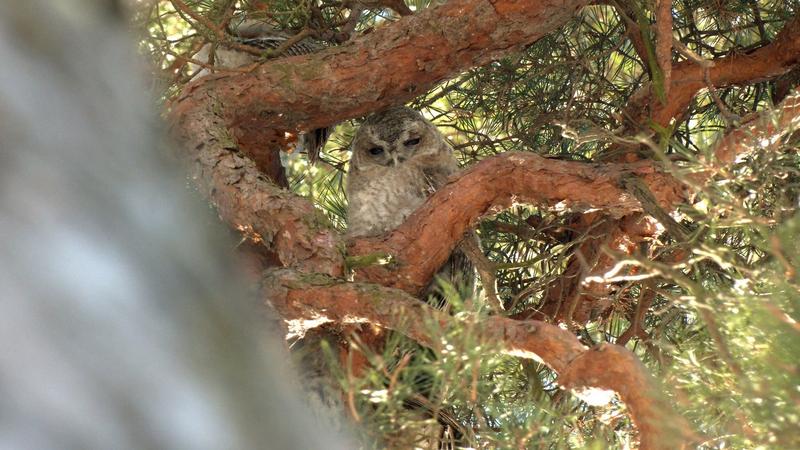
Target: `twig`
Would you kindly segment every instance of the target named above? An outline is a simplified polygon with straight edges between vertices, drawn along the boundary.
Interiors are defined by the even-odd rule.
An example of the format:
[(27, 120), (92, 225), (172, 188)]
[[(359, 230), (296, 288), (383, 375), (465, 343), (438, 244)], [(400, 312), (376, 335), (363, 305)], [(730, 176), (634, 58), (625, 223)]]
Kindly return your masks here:
[(648, 287), (653, 282), (647, 282), (642, 287), (635, 310), (630, 318), (630, 325), (616, 340), (616, 345), (626, 345), (629, 340), (633, 337), (637, 337), (645, 340), (647, 336), (642, 326), (645, 315), (656, 296), (656, 292)]
[(713, 61), (705, 59), (691, 50), (678, 40), (673, 38), (673, 45), (678, 51), (690, 60), (698, 64), (703, 69), (703, 77), (708, 89), (709, 94), (717, 106), (725, 121), (728, 128), (731, 128), (741, 120), (739, 116), (729, 110), (719, 96), (710, 76), (710, 69), (715, 65)]
[(170, 0), (173, 6), (178, 10), (184, 13), (202, 25), (213, 33), (219, 41), (224, 42), (226, 46), (257, 56), (261, 56), (263, 52), (256, 48), (233, 41), (225, 32), (223, 28), (219, 27), (207, 18), (197, 13), (181, 0)]
[(663, 76), (664, 91), (665, 95), (669, 95), (671, 80), (672, 59), (671, 55), (672, 47), (672, 27), (673, 23), (672, 16), (672, 0), (657, 0), (656, 5), (656, 60), (662, 72)]

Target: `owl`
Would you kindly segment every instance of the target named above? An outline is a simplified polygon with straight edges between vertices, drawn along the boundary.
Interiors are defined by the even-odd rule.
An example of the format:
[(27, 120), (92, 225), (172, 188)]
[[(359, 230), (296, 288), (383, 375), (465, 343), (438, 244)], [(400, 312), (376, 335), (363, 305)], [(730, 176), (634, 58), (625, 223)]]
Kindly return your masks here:
[[(403, 107), (394, 107), (374, 114), (366, 119), (354, 136), (346, 190), (348, 201), (347, 221), (349, 237), (381, 235), (399, 226), (437, 189), (444, 185), (450, 175), (458, 171), (458, 166), (451, 147), (436, 127), (414, 110)], [(428, 442), (427, 447), (441, 449), (455, 448), (454, 442), (461, 442), (469, 432), (448, 408), (438, 409), (426, 407), (427, 400), (418, 404), (416, 398), (424, 399), (430, 383), (422, 377), (415, 388), (421, 395), (405, 403), (408, 408), (423, 411), (426, 416), (435, 418), (438, 423), (422, 434), (427, 437), (417, 442)], [(469, 295), (474, 287), (474, 271), (471, 263), (461, 250), (456, 249), (436, 275)], [(423, 292), (429, 303), (443, 310), (448, 304), (435, 279)], [(396, 348), (396, 357), (416, 353), (416, 346)]]
[[(366, 119), (357, 132), (353, 140), (346, 192), (348, 200), (347, 222), (349, 237), (371, 236), (380, 235), (397, 227), (454, 173), (458, 171), (458, 165), (451, 147), (437, 128), (416, 111), (405, 107), (394, 107), (374, 114)], [(440, 270), (437, 275), (454, 285), (467, 291), (472, 289), (474, 279), (472, 265), (460, 250), (455, 250), (448, 261)], [(435, 283), (427, 288), (428, 295), (435, 292)]]

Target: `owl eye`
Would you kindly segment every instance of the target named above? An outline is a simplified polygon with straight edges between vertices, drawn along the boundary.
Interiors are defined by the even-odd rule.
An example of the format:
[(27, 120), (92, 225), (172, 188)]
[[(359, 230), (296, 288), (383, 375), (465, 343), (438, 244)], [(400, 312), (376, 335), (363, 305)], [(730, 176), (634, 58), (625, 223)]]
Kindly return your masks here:
[(384, 151), (384, 149), (380, 147), (373, 147), (368, 150), (369, 153), (373, 155), (379, 155), (383, 153)]
[(413, 138), (415, 139), (411, 139), (404, 142), (404, 145), (409, 147), (417, 145), (420, 141), (420, 139), (418, 138)]

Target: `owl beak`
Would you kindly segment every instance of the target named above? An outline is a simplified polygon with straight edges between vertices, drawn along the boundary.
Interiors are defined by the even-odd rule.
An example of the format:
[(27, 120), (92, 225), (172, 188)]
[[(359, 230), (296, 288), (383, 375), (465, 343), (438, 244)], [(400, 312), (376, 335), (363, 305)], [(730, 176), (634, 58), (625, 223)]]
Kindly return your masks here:
[(399, 163), (398, 158), (396, 154), (392, 154), (393, 167), (394, 166), (396, 167)]

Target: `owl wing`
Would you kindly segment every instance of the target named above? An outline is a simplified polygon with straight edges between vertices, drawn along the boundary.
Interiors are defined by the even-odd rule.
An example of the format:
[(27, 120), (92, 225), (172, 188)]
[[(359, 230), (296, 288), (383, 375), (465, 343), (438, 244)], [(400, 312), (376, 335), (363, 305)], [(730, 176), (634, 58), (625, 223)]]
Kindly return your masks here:
[(429, 303), (433, 306), (440, 309), (446, 309), (447, 305), (447, 300), (445, 294), (442, 290), (439, 280), (446, 282), (453, 286), (458, 294), (464, 299), (472, 297), (474, 293), (475, 285), (474, 265), (463, 251), (456, 249), (451, 254), (449, 258), (436, 274), (434, 278), (426, 289), (425, 294), (429, 299)]
[(447, 181), (450, 175), (451, 175), (458, 170), (448, 166), (432, 166), (430, 167), (423, 167), (422, 172), (426, 182), (429, 195), (444, 185)]

